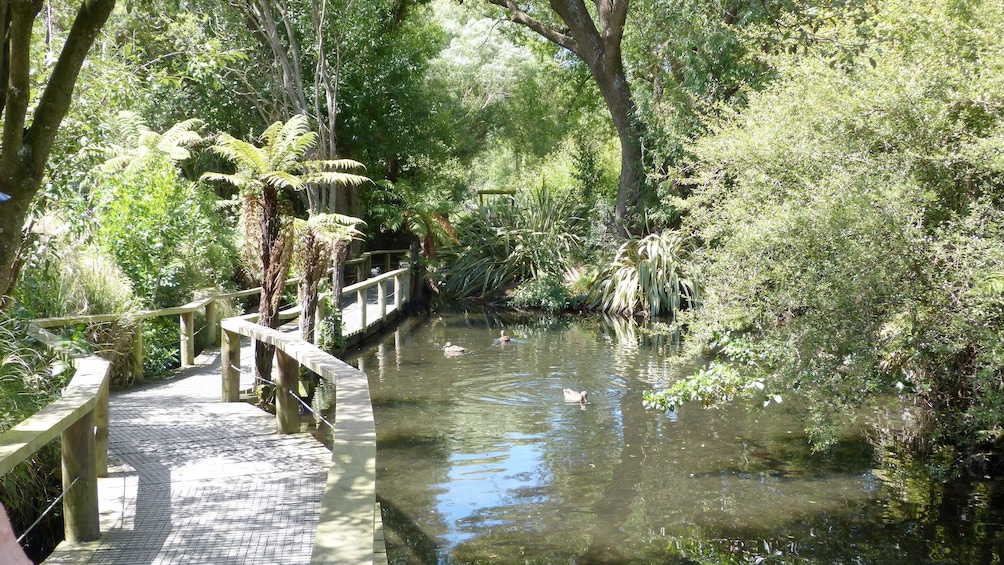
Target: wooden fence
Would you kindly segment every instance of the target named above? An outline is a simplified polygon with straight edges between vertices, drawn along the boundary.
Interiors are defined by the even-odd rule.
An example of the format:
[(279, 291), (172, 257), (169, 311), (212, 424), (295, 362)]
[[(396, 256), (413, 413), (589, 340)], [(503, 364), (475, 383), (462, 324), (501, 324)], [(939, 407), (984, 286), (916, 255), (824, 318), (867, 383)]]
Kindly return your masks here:
[[(362, 530), (362, 501), (368, 502), (368, 562), (372, 563), (373, 516), (375, 473), (375, 431), (365, 375), (307, 343), (238, 318), (221, 321), (231, 339), (224, 339), (224, 401), (235, 400), (239, 392), (227, 370), (239, 366), (239, 334), (276, 344), (280, 374), (294, 374), (297, 362), (336, 383), (338, 405), (332, 465), (324, 498), (314, 554), (320, 555), (318, 563), (331, 563), (323, 555), (338, 555), (340, 563), (367, 562), (342, 559), (348, 540)], [(95, 355), (75, 356), (69, 355), (77, 371), (60, 398), (0, 436), (0, 477), (60, 435), (62, 440), (63, 505), (67, 541), (93, 541), (100, 536), (98, 507), (97, 477), (107, 475), (108, 429), (108, 394), (111, 364)], [(217, 343), (222, 324), (217, 315), (217, 301), (260, 293), (260, 288), (235, 292), (210, 295), (178, 307), (140, 312), (135, 318), (140, 321), (158, 317), (179, 316), (181, 333), (179, 348), (182, 368), (195, 364), (195, 313), (204, 311), (208, 346)], [(345, 269), (353, 269), (358, 281), (372, 271), (375, 257), (388, 273), (346, 288), (345, 292), (359, 292), (365, 320), (365, 293), (376, 284), (381, 289), (383, 317), (368, 324), (364, 321), (363, 332), (388, 318), (385, 285), (392, 280), (395, 286), (395, 306), (400, 307), (406, 299), (409, 267), (391, 271), (393, 256), (401, 257), (407, 250), (370, 252), (345, 263)], [(33, 336), (57, 351), (57, 337), (43, 329), (85, 323), (117, 321), (117, 314), (40, 319), (33, 321)], [(133, 375), (142, 381), (143, 344), (141, 331), (137, 331), (133, 349)], [(279, 418), (277, 409), (277, 430), (289, 431), (289, 423)], [(284, 418), (290, 419), (289, 408), (284, 406)], [(297, 406), (292, 407), (292, 416), (297, 418)], [(286, 281), (286, 285), (299, 282), (299, 278)], [(236, 340), (237, 354), (232, 351)], [(397, 316), (396, 307), (390, 313)], [(351, 488), (344, 481), (352, 481)]]

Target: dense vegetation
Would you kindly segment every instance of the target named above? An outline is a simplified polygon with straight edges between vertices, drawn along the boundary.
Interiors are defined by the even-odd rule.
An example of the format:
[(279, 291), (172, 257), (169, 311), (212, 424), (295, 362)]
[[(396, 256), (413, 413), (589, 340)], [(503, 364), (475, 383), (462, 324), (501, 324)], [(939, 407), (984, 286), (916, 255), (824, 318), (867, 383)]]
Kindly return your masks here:
[[(294, 221), (329, 214), (365, 221), (366, 245), (419, 242), (429, 289), (447, 299), (470, 297), (550, 310), (581, 308), (662, 319), (684, 334), (684, 357), (701, 365), (694, 375), (648, 397), (652, 406), (667, 408), (691, 400), (709, 405), (738, 398), (798, 408), (817, 447), (828, 446), (852, 407), (892, 395), (918, 407), (912, 427), (896, 435), (917, 445), (950, 446), (960, 454), (999, 449), (1004, 429), (1004, 214), (1001, 147), (1004, 137), (1004, 10), (998, 2), (967, 0), (712, 2), (645, 0), (595, 15), (617, 61), (596, 59), (588, 26), (561, 26), (579, 7), (571, 1), (521, 8), (514, 3), (377, 0), (321, 3), (316, 0), (121, 2), (108, 19), (83, 66), (36, 197), (23, 207), (24, 241), (3, 274), (13, 280), (6, 311), (24, 317), (115, 312), (125, 316), (111, 327), (85, 329), (108, 349), (130, 347), (129, 311), (184, 303), (200, 290), (281, 281), (293, 260)], [(53, 63), (79, 3), (54, 0), (31, 40), (32, 92), (44, 98), (46, 81), (68, 80)], [(152, 372), (171, 365), (172, 329), (146, 325), (147, 344), (165, 343)], [(287, 156), (274, 154), (283, 125), (296, 128)], [(4, 156), (11, 150), (9, 132), (17, 104), (5, 106)], [(314, 173), (344, 171), (357, 162), (366, 167), (360, 174), (323, 179)], [(343, 258), (350, 236), (315, 256)], [(279, 296), (272, 291), (262, 302), (270, 313)], [(297, 263), (306, 273), (320, 259)], [(629, 83), (626, 92), (604, 81)]]

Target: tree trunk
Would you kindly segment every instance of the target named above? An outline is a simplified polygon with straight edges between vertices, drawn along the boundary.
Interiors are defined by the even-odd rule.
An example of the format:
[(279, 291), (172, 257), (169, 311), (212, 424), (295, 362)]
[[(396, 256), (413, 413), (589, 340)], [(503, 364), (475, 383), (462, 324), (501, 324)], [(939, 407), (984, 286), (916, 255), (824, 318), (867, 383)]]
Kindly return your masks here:
[(636, 115), (637, 109), (619, 57), (614, 61), (589, 66), (593, 76), (605, 101), (616, 128), (621, 146), (621, 167), (615, 212), (616, 232), (622, 237), (628, 236), (627, 221), (639, 206), (644, 171), (640, 130)]
[(319, 283), (325, 272), (331, 257), (331, 243), (324, 237), (311, 228), (306, 230), (300, 238), (299, 245), (302, 249), (301, 262), (303, 267), (302, 277), (299, 287), (299, 303), (301, 308), (300, 321), (300, 333), (303, 340), (313, 344), (316, 324), (316, 312), (319, 299), (318, 295)]
[(340, 309), (342, 299), (344, 283), (344, 264), (348, 254), (349, 247), (348, 242), (341, 240), (337, 240), (333, 243), (332, 254), (333, 267), (332, 278), (332, 289), (331, 308)]
[[(259, 324), (272, 329), (278, 328), (278, 313), (291, 254), (289, 238), (283, 233), (282, 219), (279, 208), (278, 191), (276, 187), (266, 184), (264, 188), (261, 203), (262, 207), (260, 252), (262, 261), (262, 288), (259, 307)], [(256, 377), (262, 382), (270, 381), (274, 348), (259, 341), (256, 350)]]
[(623, 68), (621, 46), (628, 8), (628, 0), (595, 0), (595, 18), (582, 0), (550, 0), (550, 6), (567, 27), (559, 28), (529, 14), (514, 0), (487, 0), (493, 4), (502, 7), (509, 13), (510, 20), (535, 32), (550, 41), (574, 53), (587, 64), (613, 119), (621, 144), (621, 170), (615, 214), (616, 230), (623, 237), (628, 236), (627, 221), (639, 204), (643, 178), (642, 148), (640, 127), (636, 117), (636, 106)]
[(0, 22), (4, 27), (4, 42), (0, 59), (0, 95), (0, 111), (3, 115), (2, 148), (0, 154), (0, 190), (11, 198), (0, 204), (0, 293), (6, 297), (15, 282), (13, 269), (23, 237), (22, 228), (31, 203), (41, 186), (44, 171), (58, 128), (70, 105), (74, 86), (86, 55), (113, 8), (115, 0), (83, 0), (56, 64), (52, 67), (48, 82), (37, 100), (31, 125), (26, 127), (26, 118), (30, 102), (31, 82), (31, 29), (42, 6), (41, 0), (4, 0), (0, 5)]

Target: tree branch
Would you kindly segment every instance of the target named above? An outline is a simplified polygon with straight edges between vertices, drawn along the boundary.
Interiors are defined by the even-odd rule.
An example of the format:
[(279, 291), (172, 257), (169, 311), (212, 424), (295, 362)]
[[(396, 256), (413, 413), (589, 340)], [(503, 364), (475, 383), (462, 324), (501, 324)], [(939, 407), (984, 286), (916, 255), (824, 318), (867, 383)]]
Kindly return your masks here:
[(597, 9), (601, 32), (604, 40), (604, 44), (608, 46), (614, 45), (619, 46), (621, 43), (626, 22), (629, 0), (596, 0)]
[[(17, 168), (16, 163), (20, 158), (24, 140), (24, 131), (25, 119), (30, 99), (30, 46), (32, 25), (37, 12), (33, 10), (33, 3), (29, 0), (20, 0), (10, 3), (9, 8), (11, 21), (7, 30), (7, 40), (10, 51), (2, 140), (2, 167), (5, 173), (10, 174)], [(10, 196), (20, 196), (15, 193)]]
[(528, 28), (554, 43), (569, 50), (577, 55), (581, 58), (580, 47), (575, 38), (545, 23), (530, 16), (518, 6), (514, 0), (489, 0), (489, 2), (504, 9), (509, 13), (511, 21)]
[[(108, 18), (115, 4), (115, 0), (84, 0), (79, 9), (65, 43), (36, 109), (32, 125), (24, 136), (25, 143), (31, 145), (33, 175), (40, 179), (41, 173), (55, 139), (58, 127), (68, 110), (76, 80), (85, 58), (99, 31)], [(4, 152), (5, 157), (8, 149), (6, 145), (7, 133), (5, 124), (4, 142)], [(28, 46), (24, 45), (25, 51), (28, 52)]]

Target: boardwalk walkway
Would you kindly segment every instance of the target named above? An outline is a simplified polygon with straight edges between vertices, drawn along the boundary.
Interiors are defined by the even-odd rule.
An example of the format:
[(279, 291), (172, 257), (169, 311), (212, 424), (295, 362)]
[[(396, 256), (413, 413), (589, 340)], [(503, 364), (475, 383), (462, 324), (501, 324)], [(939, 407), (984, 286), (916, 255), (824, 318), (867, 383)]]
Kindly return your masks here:
[(172, 377), (112, 395), (110, 406), (110, 475), (99, 482), (103, 537), (96, 542), (58, 549), (45, 563), (144, 564), (308, 564), (331, 456), (331, 452), (307, 434), (275, 435), (275, 418), (247, 403), (221, 403), (220, 357), (216, 351), (200, 357), (201, 363)]
[[(213, 349), (200, 355), (193, 366), (167, 377), (111, 394), (109, 412), (109, 476), (99, 479), (98, 490), (102, 537), (93, 543), (61, 544), (45, 562), (51, 564), (81, 563), (138, 565), (197, 564), (204, 565), (309, 564), (333, 454), (308, 434), (276, 435), (276, 418), (245, 402), (223, 403), (221, 353)], [(376, 287), (365, 290), (365, 315), (357, 292), (343, 300), (343, 332), (357, 340), (389, 321), (395, 312), (394, 279), (377, 280), (385, 298), (381, 301)], [(250, 369), (254, 352), (246, 339), (240, 357), (244, 362), (240, 388), (245, 391), (254, 385)], [(374, 563), (386, 563), (378, 506), (374, 531)], [(328, 562), (337, 561), (338, 555), (326, 555)]]

